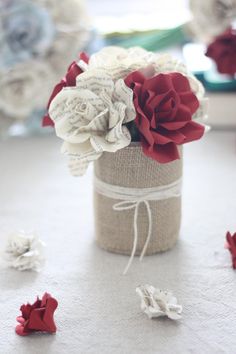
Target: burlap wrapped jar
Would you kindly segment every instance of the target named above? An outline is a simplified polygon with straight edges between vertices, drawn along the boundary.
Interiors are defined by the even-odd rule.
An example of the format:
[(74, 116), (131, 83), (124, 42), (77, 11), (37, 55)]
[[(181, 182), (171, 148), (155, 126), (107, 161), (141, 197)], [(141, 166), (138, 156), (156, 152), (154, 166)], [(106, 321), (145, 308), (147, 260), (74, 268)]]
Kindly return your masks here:
[[(147, 157), (143, 154), (141, 146), (137, 143), (131, 143), (131, 145), (114, 153), (105, 152), (95, 163), (94, 172), (96, 179), (111, 185), (133, 188), (148, 188), (168, 185), (182, 178), (182, 158), (166, 164), (161, 164)], [(111, 252), (130, 255), (133, 247), (134, 233), (134, 209), (118, 211), (113, 209), (114, 205), (120, 202), (120, 200), (108, 197), (98, 192), (97, 187), (94, 190), (94, 202), (95, 224), (96, 241), (99, 246), (104, 249)], [(151, 237), (146, 250), (145, 254), (150, 255), (158, 252), (165, 251), (173, 247), (178, 238), (181, 220), (181, 196), (160, 200), (151, 200), (149, 203), (152, 215), (152, 226)], [(149, 221), (147, 211), (144, 203), (139, 206), (137, 222), (138, 240), (135, 254), (140, 255), (146, 241), (149, 225)]]

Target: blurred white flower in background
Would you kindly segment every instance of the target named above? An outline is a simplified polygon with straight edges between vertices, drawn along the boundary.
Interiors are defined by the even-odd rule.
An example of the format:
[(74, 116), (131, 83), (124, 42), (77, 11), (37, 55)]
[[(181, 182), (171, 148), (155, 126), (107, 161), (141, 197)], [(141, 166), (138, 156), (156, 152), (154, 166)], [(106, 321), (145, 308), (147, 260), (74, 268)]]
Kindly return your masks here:
[(1, 14), (1, 22), (0, 20), (1, 28), (1, 40), (0, 44), (1, 48), (1, 58), (0, 56), (1, 66), (6, 66), (8, 67), (22, 60), (31, 59), (32, 57), (44, 55), (51, 45), (55, 34), (55, 30), (51, 15), (49, 13), (46, 9), (32, 2), (21, 0), (11, 0), (13, 1), (7, 2), (5, 6), (2, 5)]
[(30, 60), (32, 61), (22, 62), (17, 64), (13, 67), (6, 71), (0, 71), (0, 106), (7, 115), (14, 117), (19, 120), (23, 120), (34, 110), (42, 108), (48, 97), (48, 92), (44, 89), (44, 84), (48, 79), (52, 85), (53, 83), (53, 76), (48, 65), (44, 62), (40, 62), (39, 60)]
[(78, 52), (86, 46), (91, 38), (91, 31), (90, 22), (86, 13), (83, 0), (0, 0), (0, 86), (1, 90), (0, 105), (0, 133), (2, 126), (12, 125), (12, 121), (23, 121), (30, 120), (36, 117), (39, 125), (47, 104), (48, 99), (53, 88), (54, 83), (61, 79), (69, 63), (77, 58)]
[(189, 25), (190, 32), (199, 39), (207, 43), (211, 41), (215, 36), (221, 33), (230, 26), (232, 22), (236, 19), (236, 0), (190, 0), (190, 9), (192, 12), (193, 17), (192, 21)]
[(31, 270), (40, 271), (43, 264), (45, 260), (44, 255), (44, 250), (45, 244), (33, 233), (26, 233), (23, 231), (13, 233), (9, 238), (5, 251), (4, 257), (7, 262), (8, 266), (16, 269), (20, 271)]

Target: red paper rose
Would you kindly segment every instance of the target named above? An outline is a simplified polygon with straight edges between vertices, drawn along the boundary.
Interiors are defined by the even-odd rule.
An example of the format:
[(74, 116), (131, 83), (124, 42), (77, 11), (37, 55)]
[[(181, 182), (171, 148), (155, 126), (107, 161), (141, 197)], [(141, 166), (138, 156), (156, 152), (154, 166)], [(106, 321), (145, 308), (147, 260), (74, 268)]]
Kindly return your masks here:
[[(51, 102), (54, 98), (63, 88), (68, 86), (72, 87), (76, 85), (76, 77), (82, 73), (83, 72), (74, 60), (70, 65), (67, 71), (67, 73), (65, 77), (55, 86), (49, 99), (49, 101), (47, 105), (48, 110)], [(47, 113), (43, 118), (42, 126), (54, 126), (54, 122), (53, 121), (50, 117)], [(89, 59), (87, 55), (84, 53), (80, 53), (79, 58), (79, 59), (85, 61), (83, 62), (88, 63)]]
[(232, 258), (232, 265), (235, 270), (236, 268), (236, 234), (235, 232), (232, 236), (230, 232), (227, 232), (226, 237), (227, 244), (227, 248), (228, 248), (231, 254)]
[(201, 138), (204, 132), (204, 127), (196, 122), (192, 121), (192, 116), (199, 107), (199, 101), (192, 91), (187, 78), (179, 73), (159, 74), (150, 78), (146, 78), (141, 72), (137, 71), (132, 73), (125, 79), (125, 83), (134, 91), (134, 104), (137, 115), (135, 119), (135, 123), (139, 131), (143, 152), (148, 156), (163, 164), (174, 160), (180, 158), (177, 146)]
[(218, 71), (223, 74), (227, 74), (233, 77), (236, 73), (236, 31), (232, 29), (229, 29), (220, 35), (215, 38), (214, 42), (209, 45), (207, 49), (206, 55), (214, 60), (217, 66)]
[(49, 295), (51, 294), (45, 293), (40, 301), (39, 297), (32, 306), (31, 304), (22, 305), (20, 309), (22, 315), (16, 318), (19, 323), (16, 327), (16, 333), (21, 336), (26, 336), (33, 332), (40, 331), (51, 333), (56, 332), (56, 326), (53, 319), (54, 313), (58, 305), (58, 301)]

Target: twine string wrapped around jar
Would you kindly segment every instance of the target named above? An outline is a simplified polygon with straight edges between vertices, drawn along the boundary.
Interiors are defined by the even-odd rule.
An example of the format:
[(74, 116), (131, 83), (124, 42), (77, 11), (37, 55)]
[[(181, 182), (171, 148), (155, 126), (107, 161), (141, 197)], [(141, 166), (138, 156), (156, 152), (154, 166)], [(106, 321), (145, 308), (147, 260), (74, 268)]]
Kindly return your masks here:
[(132, 263), (136, 251), (138, 239), (138, 227), (137, 223), (139, 212), (139, 208), (142, 203), (145, 205), (147, 213), (148, 221), (148, 230), (147, 237), (140, 256), (140, 260), (141, 262), (144, 256), (152, 234), (152, 213), (149, 201), (152, 200), (154, 201), (180, 197), (181, 193), (181, 178), (168, 185), (161, 186), (152, 188), (130, 188), (122, 187), (105, 183), (98, 179), (99, 178), (94, 177), (94, 187), (96, 192), (108, 198), (112, 198), (122, 200), (122, 201), (114, 204), (112, 208), (115, 211), (125, 211), (134, 209), (133, 228), (134, 237), (133, 241), (133, 245), (131, 255), (127, 265), (123, 273), (125, 275)]

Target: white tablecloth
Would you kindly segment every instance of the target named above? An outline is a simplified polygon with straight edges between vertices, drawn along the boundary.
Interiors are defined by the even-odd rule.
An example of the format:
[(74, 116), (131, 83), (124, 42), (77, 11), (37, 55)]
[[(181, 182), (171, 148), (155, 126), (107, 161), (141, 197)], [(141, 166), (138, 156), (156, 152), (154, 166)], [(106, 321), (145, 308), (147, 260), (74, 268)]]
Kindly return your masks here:
[[(159, 255), (146, 257), (142, 264), (136, 258), (127, 276), (121, 275), (128, 257), (111, 254), (99, 249), (94, 242), (93, 227), (92, 186), (92, 170), (84, 178), (74, 178), (69, 175), (65, 161), (59, 152), (60, 141), (50, 137), (8, 140), (0, 143), (0, 165), (1, 169), (0, 198), (0, 246), (2, 250), (8, 234), (17, 229), (34, 229), (47, 244), (46, 252), (47, 262), (41, 273), (20, 272), (0, 266), (0, 354), (46, 354), (125, 353), (129, 354), (148, 353), (235, 353), (236, 341), (236, 272), (232, 270), (229, 252), (223, 248), (226, 230), (236, 231), (236, 144), (235, 133), (210, 133), (201, 141), (186, 146), (184, 154), (185, 159), (183, 201), (183, 219), (180, 240), (173, 250)], [(22, 303), (35, 301), (36, 295), (41, 295), (47, 290), (59, 300), (59, 306), (55, 316), (58, 327), (57, 335), (35, 335), (23, 338), (14, 333), (15, 319)], [(140, 311), (140, 301), (135, 292), (135, 286), (146, 283), (173, 291), (184, 308), (182, 321), (174, 322), (167, 319), (150, 320)]]

